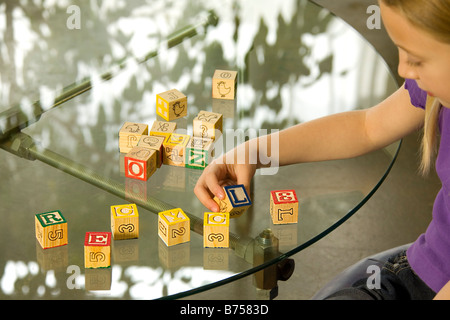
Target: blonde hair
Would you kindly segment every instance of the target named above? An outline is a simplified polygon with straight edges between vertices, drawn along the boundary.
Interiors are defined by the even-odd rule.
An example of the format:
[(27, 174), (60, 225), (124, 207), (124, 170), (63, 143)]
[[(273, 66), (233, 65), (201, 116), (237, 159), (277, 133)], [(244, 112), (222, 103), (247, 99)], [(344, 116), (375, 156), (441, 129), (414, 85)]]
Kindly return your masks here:
[(421, 146), (421, 161), (419, 169), (422, 174), (425, 175), (429, 172), (438, 149), (437, 147), (438, 135), (439, 132), (438, 127), (439, 116), (441, 108), (441, 105), (438, 99), (427, 95), (427, 100), (425, 110), (425, 117), (423, 130), (423, 134)]
[[(450, 44), (450, 0), (380, 0), (386, 5), (398, 9), (403, 16), (413, 25), (427, 32), (433, 37), (439, 41)], [(438, 99), (428, 96), (425, 111), (425, 117), (422, 141), (420, 170), (422, 174), (428, 174), (437, 151), (438, 137), (438, 124), (440, 111), (442, 107)]]

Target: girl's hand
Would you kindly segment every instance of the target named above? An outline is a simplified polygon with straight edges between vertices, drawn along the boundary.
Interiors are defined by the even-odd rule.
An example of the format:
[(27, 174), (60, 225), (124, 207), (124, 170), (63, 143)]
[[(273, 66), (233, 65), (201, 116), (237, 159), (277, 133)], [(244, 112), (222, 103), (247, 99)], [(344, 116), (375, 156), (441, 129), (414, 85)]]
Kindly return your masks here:
[(256, 171), (256, 165), (248, 164), (226, 164), (223, 157), (221, 161), (215, 160), (206, 167), (198, 180), (194, 190), (195, 194), (202, 204), (212, 212), (218, 212), (220, 209), (218, 204), (213, 199), (215, 195), (222, 200), (226, 197), (223, 188), (224, 185), (228, 185), (243, 184), (246, 189), (248, 194), (250, 194), (250, 182)]

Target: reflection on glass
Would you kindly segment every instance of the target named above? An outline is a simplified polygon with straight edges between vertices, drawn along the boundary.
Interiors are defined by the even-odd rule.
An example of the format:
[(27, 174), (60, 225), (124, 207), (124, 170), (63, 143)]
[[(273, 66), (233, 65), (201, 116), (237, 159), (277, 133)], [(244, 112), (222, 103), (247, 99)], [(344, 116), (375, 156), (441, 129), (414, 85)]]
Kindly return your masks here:
[[(123, 183), (129, 192), (138, 192), (184, 208), (198, 217), (203, 216), (203, 209), (191, 192), (201, 171), (164, 166), (146, 183), (126, 183), (120, 168), (121, 156), (118, 151), (118, 132), (125, 121), (151, 124), (156, 119), (155, 98), (157, 93), (176, 88), (188, 96), (189, 115), (176, 123), (180, 129), (192, 135), (192, 118), (202, 110), (212, 110), (224, 114), (224, 129), (248, 133), (276, 130), (332, 113), (368, 107), (386, 97), (396, 86), (378, 55), (350, 28), (324, 10), (305, 0), (265, 1), (193, 1), (79, 1), (80, 29), (68, 29), (67, 22), (74, 12), (67, 12), (68, 2), (61, 0), (46, 2), (6, 0), (0, 4), (0, 112), (18, 104), (24, 113), (31, 113), (31, 103), (39, 99), (44, 110), (48, 109), (62, 88), (87, 77), (94, 83), (89, 91), (44, 114), (24, 131), (41, 145)], [(0, 296), (8, 298), (83, 298), (90, 297), (148, 299), (174, 294), (221, 280), (248, 269), (249, 261), (231, 251), (219, 265), (207, 260), (200, 240), (195, 238), (188, 246), (189, 258), (178, 264), (159, 248), (157, 235), (150, 231), (157, 219), (150, 213), (141, 215), (148, 232), (140, 241), (135, 259), (117, 261), (106, 276), (81, 270), (79, 274), (66, 272), (69, 266), (84, 266), (77, 244), (87, 225), (98, 228), (109, 224), (102, 211), (123, 201), (74, 178), (68, 177), (41, 163), (20, 159), (1, 150), (0, 170), (5, 177), (0, 189), (1, 213), (5, 222), (0, 228), (2, 242), (19, 242), (25, 245), (19, 250), (6, 245), (0, 257)], [(292, 188), (300, 188), (304, 203), (303, 212), (315, 212), (316, 220), (304, 217), (298, 228), (274, 228), (282, 251), (288, 251), (322, 231), (359, 202), (378, 181), (392, 159), (392, 153), (380, 168), (367, 167), (355, 161), (352, 176), (336, 163), (295, 168), (294, 172), (303, 178), (294, 180), (292, 171), (281, 170), (269, 182), (259, 175), (255, 180), (254, 208), (234, 223), (232, 233), (253, 238), (270, 225), (266, 218), (261, 218), (266, 198), (257, 194), (266, 194), (266, 188), (283, 188), (288, 180)], [(55, 256), (26, 246), (34, 240), (30, 218), (34, 214), (46, 211), (62, 207), (72, 221), (68, 252), (58, 255), (64, 258), (55, 270)], [(239, 71), (237, 98), (229, 102), (211, 99), (211, 79), (215, 69), (230, 69)], [(218, 16), (219, 23), (169, 49), (165, 40), (175, 31), (196, 23), (211, 10)], [(100, 76), (106, 71), (119, 69), (117, 64), (124, 61), (128, 64), (107, 82)], [(156, 49), (158, 55), (144, 63), (137, 61)], [(101, 290), (101, 285), (109, 282), (100, 279), (110, 279), (110, 290)], [(71, 285), (82, 289), (69, 288), (68, 279), (72, 274)]]

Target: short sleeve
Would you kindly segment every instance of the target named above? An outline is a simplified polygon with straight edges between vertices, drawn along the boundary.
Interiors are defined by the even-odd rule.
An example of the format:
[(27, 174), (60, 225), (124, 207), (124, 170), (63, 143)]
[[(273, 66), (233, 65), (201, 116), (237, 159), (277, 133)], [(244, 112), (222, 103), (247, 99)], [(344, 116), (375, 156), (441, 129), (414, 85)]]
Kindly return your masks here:
[(424, 90), (420, 89), (415, 80), (410, 79), (406, 79), (404, 87), (409, 92), (411, 103), (416, 107), (420, 108), (425, 109), (427, 97), (427, 93)]

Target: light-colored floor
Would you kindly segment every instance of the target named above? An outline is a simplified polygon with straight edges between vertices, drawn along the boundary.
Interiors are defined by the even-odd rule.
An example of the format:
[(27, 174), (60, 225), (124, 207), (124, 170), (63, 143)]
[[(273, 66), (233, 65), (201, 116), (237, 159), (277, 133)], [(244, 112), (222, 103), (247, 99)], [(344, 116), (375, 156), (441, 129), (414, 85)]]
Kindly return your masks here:
[[(279, 281), (279, 291), (277, 299), (310, 299), (314, 293), (342, 270), (366, 256), (400, 245), (414, 241), (426, 228), (431, 218), (431, 211), (434, 199), (440, 187), (439, 179), (433, 174), (425, 178), (417, 174), (418, 155), (420, 135), (414, 134), (404, 139), (397, 161), (387, 179), (367, 204), (345, 223), (329, 235), (293, 257), (296, 265), (294, 273), (287, 282)], [(366, 11), (370, 5), (377, 4), (377, 0), (316, 0), (315, 2), (330, 10), (350, 24), (365, 37), (384, 58), (396, 76), (397, 52), (384, 30), (378, 29), (369, 30), (365, 24), (369, 15)], [(252, 290), (252, 277), (248, 277), (236, 282), (202, 293), (190, 297), (190, 299), (246, 299), (253, 296), (248, 294), (248, 290)]]

